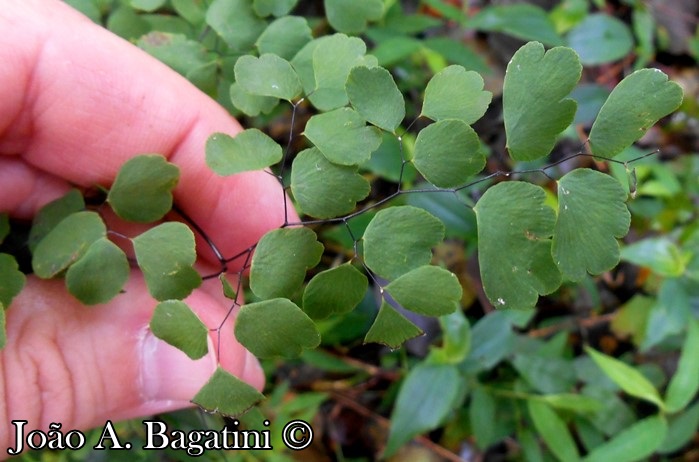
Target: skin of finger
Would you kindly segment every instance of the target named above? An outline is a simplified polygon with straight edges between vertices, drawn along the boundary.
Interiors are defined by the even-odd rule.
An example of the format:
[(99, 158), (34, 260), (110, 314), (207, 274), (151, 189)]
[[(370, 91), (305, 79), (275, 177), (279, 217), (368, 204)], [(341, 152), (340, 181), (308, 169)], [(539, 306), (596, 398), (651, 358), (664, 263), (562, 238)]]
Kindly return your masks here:
[(129, 158), (140, 153), (160, 153), (180, 167), (181, 177), (175, 192), (176, 203), (211, 236), (226, 256), (234, 255), (258, 241), (263, 233), (285, 222), (283, 195), (276, 179), (265, 172), (251, 172), (228, 177), (217, 176), (204, 163), (205, 140), (214, 132), (237, 133), (241, 128), (224, 109), (173, 71), (127, 42), (93, 24), (61, 2), (53, 0), (29, 0), (25, 2), (9, 2), (0, 12), (0, 85), (0, 155), (18, 156), (35, 169), (79, 186), (110, 185), (119, 167)]
[[(104, 424), (107, 418), (117, 420), (163, 412), (182, 407), (184, 403), (176, 403), (172, 406), (144, 401), (138, 389), (140, 369), (138, 347), (148, 325), (155, 302), (148, 295), (141, 278), (132, 277), (126, 288), (127, 295), (118, 296), (109, 304), (85, 308), (67, 294), (61, 281), (44, 281), (29, 277), (26, 288), (15, 300), (7, 312), (8, 343), (0, 354), (0, 395), (6, 398), (0, 404), (0, 421), (9, 423), (13, 419), (30, 421), (26, 428), (41, 428), (46, 430), (50, 422), (60, 422), (66, 430), (73, 428), (86, 429)], [(264, 384), (261, 371), (234, 339), (232, 333), (232, 318), (221, 329), (221, 350), (220, 364), (228, 371), (259, 388)], [(196, 291), (186, 301), (207, 326), (218, 325), (227, 310), (202, 291)], [(0, 428), (0, 447), (11, 447), (12, 443), (7, 425)], [(218, 341), (212, 332), (212, 344)]]

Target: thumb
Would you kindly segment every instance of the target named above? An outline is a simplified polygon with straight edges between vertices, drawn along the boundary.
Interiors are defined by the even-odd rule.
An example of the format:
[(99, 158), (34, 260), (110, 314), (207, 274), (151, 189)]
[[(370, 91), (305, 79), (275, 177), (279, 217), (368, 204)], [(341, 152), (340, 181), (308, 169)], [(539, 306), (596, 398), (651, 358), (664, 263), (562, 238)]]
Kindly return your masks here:
[[(47, 430), (51, 422), (61, 423), (63, 429), (86, 429), (101, 425), (110, 419), (117, 420), (153, 414), (191, 406), (190, 400), (212, 375), (218, 364), (245, 381), (260, 388), (264, 379), (257, 360), (235, 341), (230, 320), (220, 328), (220, 344), (216, 331), (211, 331), (208, 354), (195, 362), (178, 350), (153, 336), (148, 327), (155, 302), (148, 293), (140, 275), (135, 271), (126, 286), (125, 292), (108, 304), (91, 307), (83, 306), (67, 293), (62, 281), (45, 281), (29, 277), (25, 288), (12, 303), (7, 313), (7, 344), (0, 354), (0, 423), (0, 447), (12, 447), (13, 443), (9, 422), (13, 420), (28, 420), (26, 428)], [(208, 327), (218, 327), (228, 308), (200, 289), (185, 300)]]

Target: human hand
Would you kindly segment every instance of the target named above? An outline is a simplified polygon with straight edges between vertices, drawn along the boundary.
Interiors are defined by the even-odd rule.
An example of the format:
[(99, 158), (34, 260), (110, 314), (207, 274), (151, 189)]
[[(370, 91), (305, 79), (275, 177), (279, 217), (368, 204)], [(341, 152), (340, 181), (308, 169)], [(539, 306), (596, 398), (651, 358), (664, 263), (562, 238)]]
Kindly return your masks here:
[[(205, 164), (203, 151), (207, 137), (214, 132), (236, 133), (241, 129), (227, 112), (169, 68), (55, 0), (28, 0), (21, 2), (5, 2), (0, 10), (0, 209), (19, 219), (30, 219), (42, 205), (63, 195), (72, 186), (110, 185), (122, 163), (139, 153), (161, 153), (181, 169), (180, 181), (174, 193), (177, 205), (205, 231), (225, 255), (233, 255), (255, 243), (266, 231), (285, 222), (279, 186), (272, 176), (258, 171), (224, 178), (216, 176)], [(8, 342), (0, 357), (0, 447), (13, 447), (12, 420), (28, 420), (27, 429), (47, 429), (51, 422), (61, 422), (63, 431), (103, 425), (107, 419), (115, 420), (163, 412), (184, 407), (219, 365), (259, 389), (264, 379), (256, 359), (234, 340), (231, 319), (220, 331), (220, 357), (215, 357), (216, 347), (196, 362), (153, 336), (147, 328), (155, 301), (150, 297), (139, 272), (133, 271), (125, 291), (110, 303), (86, 309), (65, 291), (62, 281), (45, 281), (32, 277), (7, 311)], [(218, 326), (229, 308), (215, 279), (210, 286), (206, 283), (186, 300), (208, 327)], [(200, 253), (200, 265), (216, 263), (213, 256)], [(210, 346), (219, 341), (212, 333)]]

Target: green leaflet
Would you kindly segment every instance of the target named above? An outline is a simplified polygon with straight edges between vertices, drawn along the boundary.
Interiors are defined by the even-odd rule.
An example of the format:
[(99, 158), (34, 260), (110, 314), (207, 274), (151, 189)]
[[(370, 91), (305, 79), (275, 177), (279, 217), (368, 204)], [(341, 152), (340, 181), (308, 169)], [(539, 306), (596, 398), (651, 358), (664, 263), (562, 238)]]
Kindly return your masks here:
[(379, 211), (367, 227), (363, 237), (365, 262), (370, 269), (382, 277), (392, 280), (418, 267), (429, 264), (432, 257), (431, 249), (444, 239), (444, 228), (441, 221), (422, 209), (411, 206), (398, 206)]
[(484, 115), (492, 98), (492, 92), (483, 90), (484, 82), (482, 77), (474, 71), (467, 71), (463, 66), (452, 65), (445, 68), (433, 76), (428, 83), (426, 88), (422, 110), (422, 115), (436, 121), (447, 119), (458, 119), (467, 124), (472, 124)]
[(405, 104), (402, 94), (396, 85), (390, 73), (385, 69), (378, 67), (371, 68), (359, 65), (351, 70), (345, 86), (350, 103), (367, 121), (393, 134), (405, 116)]
[(357, 202), (365, 198), (370, 193), (370, 184), (365, 178), (357, 173), (358, 166), (351, 166), (337, 165), (327, 160), (317, 148), (310, 148), (299, 153), (293, 161), (291, 175), (291, 190), (302, 211), (308, 215), (318, 218), (331, 218), (346, 214), (354, 210)]
[(213, 375), (200, 391), (193, 397), (192, 402), (209, 412), (216, 412), (226, 416), (237, 416), (242, 414), (264, 399), (264, 395), (251, 386), (232, 375), (226, 371), (219, 365)]
[(575, 101), (567, 97), (576, 85), (581, 75), (582, 67), (574, 51), (564, 47), (557, 47), (545, 52), (542, 43), (530, 42), (517, 51), (508, 65), (503, 86), (503, 109), (508, 151), (515, 160), (531, 161), (548, 155), (554, 146), (558, 134), (568, 127), (573, 120), (578, 105)]
[(581, 459), (574, 441), (565, 423), (551, 407), (544, 402), (537, 399), (528, 399), (527, 404), (528, 410), (531, 417), (538, 432), (543, 438), (549, 448), (556, 456), (560, 461), (576, 461)]
[(235, 329), (235, 334), (238, 341), (257, 357), (264, 358), (279, 356), (287, 358), (291, 358), (299, 356), (304, 348), (316, 348), (320, 342), (320, 336), (313, 322), (301, 309), (288, 299), (282, 298), (275, 298), (261, 302), (246, 304), (241, 308), (236, 318)]
[(390, 457), (403, 445), (417, 435), (437, 428), (450, 413), (463, 386), (463, 382), (456, 366), (445, 364), (429, 364), (423, 362), (414, 367), (408, 374), (402, 384), (390, 419), (391, 425), (388, 441), (382, 457)]
[(69, 267), (66, 273), (66, 285), (70, 293), (86, 305), (105, 303), (120, 293), (129, 276), (130, 270), (129, 264), (126, 256), (120, 248), (106, 238), (101, 238), (91, 244), (83, 256), (76, 262)]
[(253, 10), (252, 5), (252, 0), (214, 0), (210, 5), (206, 13), (206, 22), (225, 42), (230, 47), (232, 51), (244, 52), (252, 48), (256, 40), (266, 27), (266, 22), (257, 16)]
[(668, 386), (665, 401), (667, 407), (667, 411), (672, 413), (684, 409), (692, 400), (696, 395), (699, 388), (699, 345), (699, 321), (690, 318), (685, 341), (683, 345), (678, 367)]
[(333, 28), (338, 31), (350, 34), (359, 34), (366, 30), (368, 21), (378, 21), (383, 15), (384, 6), (382, 0), (363, 0), (360, 2), (353, 0), (324, 0), (324, 7), (328, 21)]
[(387, 285), (384, 289), (404, 308), (423, 315), (432, 316), (440, 316), (450, 314), (456, 310), (462, 295), (462, 287), (454, 274), (447, 270), (436, 266), (426, 265), (415, 269), (399, 277)]
[(301, 287), (307, 270), (318, 264), (324, 248), (322, 244), (316, 240), (316, 235), (310, 228), (284, 228), (270, 231), (263, 236), (258, 243), (251, 262), (250, 279), (250, 289), (259, 297), (263, 299), (282, 297), (291, 297), (297, 289)]
[(304, 134), (320, 151), (330, 162), (342, 165), (359, 165), (369, 160), (372, 153), (378, 149), (382, 141), (382, 132), (375, 127), (367, 127), (365, 121), (357, 112), (350, 108), (344, 107), (328, 112), (314, 115), (308, 121), (304, 130)]
[(219, 175), (230, 175), (246, 171), (252, 171), (266, 168), (282, 160), (282, 148), (267, 135), (255, 128), (245, 130), (233, 137), (223, 133), (212, 134), (206, 141), (206, 164)]
[(0, 253), (0, 304), (6, 308), (9, 307), (14, 297), (20, 293), (26, 282), (26, 277), (19, 269), (17, 262), (13, 256), (5, 253)]
[(159, 225), (147, 231), (132, 239), (137, 262), (143, 273), (149, 291), (156, 300), (181, 299), (186, 297), (202, 283), (201, 275), (191, 266), (195, 263), (196, 257), (195, 242), (194, 235), (187, 225), (177, 222), (168, 222)]
[(276, 107), (280, 99), (266, 96), (253, 95), (244, 90), (236, 81), (230, 86), (229, 93), (232, 104), (238, 109), (247, 115), (253, 117), (258, 115), (261, 113), (268, 114)]
[(623, 58), (632, 50), (634, 44), (631, 32), (626, 24), (613, 16), (599, 13), (589, 15), (579, 23), (568, 33), (568, 46), (575, 50), (584, 65), (592, 66), (610, 62)]
[(294, 58), (292, 62), (300, 77), (305, 91), (309, 95), (309, 99), (314, 106), (323, 111), (329, 111), (346, 105), (349, 101), (345, 87), (348, 75), (353, 67), (363, 65), (370, 67), (377, 66), (376, 59), (371, 56), (365, 56), (366, 48), (364, 41), (356, 37), (349, 37), (343, 34), (335, 34), (314, 40), (306, 45)]
[(630, 395), (654, 404), (662, 410), (665, 410), (665, 405), (660, 396), (657, 390), (649, 380), (636, 369), (614, 358), (598, 352), (586, 346), (585, 350), (610, 379), (616, 383), (620, 388)]
[(60, 198), (48, 203), (41, 208), (34, 218), (28, 239), (28, 244), (31, 251), (35, 252), (37, 244), (65, 218), (74, 213), (85, 209), (85, 203), (82, 195), (77, 189), (72, 189)]
[(286, 60), (291, 60), (304, 45), (312, 40), (312, 32), (305, 18), (294, 16), (287, 16), (274, 20), (264, 31), (257, 40), (256, 45), (261, 55), (269, 53), (274, 54)]
[(602, 107), (591, 129), (589, 141), (591, 151), (594, 155), (610, 158), (615, 156), (644, 135), (648, 129), (652, 126), (661, 118), (677, 109), (681, 104), (683, 97), (683, 91), (677, 83), (668, 80), (668, 76), (657, 69), (642, 69), (626, 77), (615, 87)]
[(381, 306), (378, 314), (371, 327), (364, 338), (364, 343), (380, 343), (394, 349), (399, 347), (406, 341), (421, 335), (424, 333), (423, 331), (384, 301)]
[(653, 454), (663, 442), (668, 431), (668, 426), (665, 419), (661, 414), (640, 420), (628, 428), (614, 436), (612, 439), (593, 449), (584, 460), (588, 462), (605, 462), (609, 461), (630, 462), (641, 460)]
[(262, 54), (259, 58), (249, 55), (241, 56), (236, 62), (234, 69), (236, 82), (247, 92), (253, 95), (272, 97), (291, 101), (302, 93), (302, 87), (298, 76), (288, 61), (274, 54)]
[(553, 257), (564, 276), (574, 281), (580, 281), (587, 272), (596, 275), (613, 268), (619, 261), (619, 246), (615, 238), (621, 238), (628, 232), (631, 216), (625, 204), (627, 194), (616, 179), (602, 173), (588, 169), (575, 169), (558, 181), (558, 215), (553, 238)]
[(273, 14), (276, 17), (280, 17), (288, 14), (295, 7), (299, 0), (253, 0), (253, 8), (256, 14), (261, 17), (265, 17)]
[(106, 227), (100, 216), (96, 212), (80, 211), (69, 215), (61, 221), (37, 244), (33, 253), (32, 264), (35, 273), (38, 277), (46, 279), (54, 277), (83, 256), (93, 242), (106, 236)]
[(313, 277), (306, 287), (303, 296), (303, 309), (306, 314), (313, 319), (322, 319), (334, 314), (344, 314), (355, 308), (363, 299), (367, 291), (368, 281), (366, 277), (350, 263), (346, 263), (319, 273)]
[(125, 220), (142, 223), (150, 223), (161, 219), (172, 207), (173, 198), (171, 193), (179, 181), (179, 168), (167, 161), (163, 156), (155, 154), (146, 154), (134, 157), (123, 164), (119, 171), (115, 180), (110, 189), (107, 200), (116, 214)]
[(418, 134), (415, 144), (413, 157), (412, 161), (418, 171), (424, 176), (426, 180), (438, 187), (445, 188), (458, 186), (464, 184), (468, 178), (481, 171), (485, 165), (485, 155), (481, 152), (479, 137), (471, 127), (461, 120), (447, 119), (441, 120), (422, 129)]
[(518, 4), (496, 5), (484, 8), (477, 14), (468, 20), (466, 26), (481, 30), (502, 32), (524, 40), (534, 40), (539, 41), (549, 46), (563, 45), (563, 41), (557, 33), (553, 23), (543, 9), (537, 6), (525, 3)]
[(539, 296), (553, 292), (561, 284), (561, 275), (551, 256), (551, 238), (556, 217), (554, 210), (544, 204), (546, 194), (542, 188), (528, 183), (518, 182), (505, 182), (489, 188), (475, 206), (478, 228), (478, 243), (480, 270), (484, 291), (493, 305), (498, 308), (529, 308), (535, 305)]
[(159, 303), (154, 310), (149, 326), (155, 336), (184, 352), (188, 357), (194, 360), (201, 358), (208, 353), (208, 329), (188, 305), (179, 300), (168, 300)]

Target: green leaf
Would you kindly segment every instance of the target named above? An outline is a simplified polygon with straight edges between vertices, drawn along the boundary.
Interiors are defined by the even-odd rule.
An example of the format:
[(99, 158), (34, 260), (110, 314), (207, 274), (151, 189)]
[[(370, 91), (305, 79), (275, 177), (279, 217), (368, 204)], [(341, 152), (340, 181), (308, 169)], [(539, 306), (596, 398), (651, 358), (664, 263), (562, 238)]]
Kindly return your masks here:
[(353, 0), (324, 0), (324, 7), (327, 19), (331, 26), (337, 31), (352, 34), (359, 34), (365, 31), (367, 27), (367, 22), (372, 21), (377, 21), (382, 18), (384, 6), (382, 0), (363, 0), (360, 2)]
[(82, 195), (77, 189), (72, 189), (60, 198), (48, 203), (42, 207), (34, 217), (28, 239), (28, 245), (31, 252), (34, 253), (39, 242), (65, 218), (74, 213), (85, 209), (85, 203)]
[(238, 299), (236, 290), (230, 283), (227, 278), (225, 273), (221, 273), (218, 278), (222, 285), (223, 294), (227, 298), (231, 300), (236, 300)]
[(130, 0), (130, 5), (135, 9), (136, 9), (148, 12), (152, 12), (163, 6), (166, 2), (166, 0)]
[(201, 358), (208, 353), (208, 329), (188, 305), (179, 300), (167, 300), (159, 303), (154, 310), (149, 326), (155, 336), (182, 351), (190, 358), (194, 360)]
[(284, 16), (272, 22), (259, 37), (256, 44), (260, 54), (272, 53), (286, 60), (292, 59), (303, 46), (312, 40), (312, 32), (305, 18), (294, 16)]
[(385, 69), (378, 67), (369, 68), (364, 66), (359, 66), (351, 69), (345, 86), (350, 103), (367, 121), (393, 134), (405, 116), (405, 102), (390, 73)]
[(589, 66), (597, 65), (611, 62), (622, 58), (631, 52), (633, 48), (633, 38), (631, 32), (626, 24), (620, 20), (608, 14), (598, 13), (589, 15), (579, 23), (568, 34), (568, 46), (574, 49), (579, 56), (582, 63)]
[[(304, 88), (309, 95), (310, 102), (317, 108), (324, 111), (335, 109), (346, 105), (349, 102), (345, 85), (350, 72), (353, 67), (363, 65), (371, 67), (376, 65), (376, 58), (365, 56), (366, 48), (364, 41), (356, 37), (349, 37), (343, 34), (336, 34), (315, 40), (301, 50), (293, 60), (294, 66), (302, 77)], [(312, 74), (308, 70), (308, 62), (310, 58)]]
[[(445, 236), (447, 239), (454, 237), (463, 240), (473, 238), (471, 242), (476, 242), (477, 233), (476, 218), (472, 208), (471, 199), (466, 193), (466, 190), (461, 190), (454, 194), (429, 193), (427, 194), (409, 194), (406, 199), (407, 205), (412, 205), (424, 209), (442, 221), (445, 226)], [(436, 188), (428, 183), (419, 183), (414, 187), (419, 190), (426, 189), (434, 189)]]
[(2, 243), (4, 239), (8, 236), (10, 232), (9, 215), (6, 213), (0, 213), (0, 244)]
[(198, 0), (171, 0), (173, 8), (178, 15), (186, 20), (191, 24), (196, 25), (204, 24), (205, 14), (205, 5), (201, 4)]
[(253, 0), (253, 8), (256, 14), (261, 17), (265, 17), (273, 14), (276, 17), (280, 17), (288, 14), (295, 7), (299, 0)]
[(378, 314), (364, 339), (364, 343), (380, 343), (394, 349), (398, 348), (406, 341), (424, 334), (423, 331), (384, 301), (381, 306)]
[(153, 31), (141, 37), (135, 44), (148, 53), (169, 66), (182, 75), (186, 76), (197, 69), (216, 62), (217, 55), (208, 51), (200, 42), (188, 39), (185, 35), (157, 31)]
[(428, 360), (434, 363), (451, 364), (457, 364), (462, 363), (469, 353), (471, 346), (471, 330), (469, 322), (461, 310), (457, 310), (452, 313), (439, 318), (440, 325), (443, 337), (441, 347), (433, 346), (428, 356)]
[(482, 75), (490, 74), (492, 71), (485, 59), (482, 55), (474, 51), (464, 43), (449, 37), (442, 37), (436, 36), (420, 40), (422, 45), (444, 57), (449, 62), (462, 66), (466, 69), (478, 72)]
[(663, 416), (657, 415), (639, 421), (615, 436), (611, 440), (592, 450), (584, 460), (588, 462), (606, 462), (610, 461), (621, 462), (631, 462), (644, 459), (654, 453), (663, 442), (668, 430), (667, 422)]
[(219, 175), (230, 175), (246, 171), (252, 171), (266, 168), (282, 160), (282, 148), (270, 137), (258, 129), (252, 128), (243, 131), (232, 137), (224, 133), (215, 133), (208, 138), (206, 144), (206, 164)]
[(535, 305), (539, 296), (553, 292), (561, 284), (561, 276), (551, 256), (551, 238), (556, 217), (553, 209), (545, 205), (546, 195), (542, 188), (528, 183), (518, 182), (504, 182), (488, 189), (475, 206), (478, 228), (478, 245), (480, 270), (484, 291), (493, 305), (498, 308), (529, 308)]
[(420, 130), (416, 139), (412, 161), (418, 171), (424, 176), (426, 180), (438, 187), (445, 188), (453, 187), (464, 184), (468, 178), (481, 171), (485, 165), (485, 157), (480, 149), (480, 141), (478, 136), (472, 128), (464, 122), (460, 120), (447, 119), (438, 121)]
[(219, 365), (213, 375), (200, 391), (193, 397), (192, 402), (209, 412), (219, 413), (225, 416), (237, 416), (242, 414), (264, 399), (264, 395), (251, 386), (232, 375), (226, 371)]
[(543, 393), (559, 393), (570, 391), (576, 383), (576, 378), (575, 371), (571, 362), (559, 357), (545, 357), (540, 354), (526, 353), (517, 353), (512, 360), (512, 364), (522, 377), (536, 390)]
[(447, 270), (436, 266), (426, 265), (417, 268), (399, 277), (383, 288), (404, 308), (419, 314), (430, 316), (440, 316), (452, 313), (458, 308), (462, 293), (461, 285), (455, 275)]
[(395, 406), (391, 414), (391, 425), (388, 441), (384, 450), (383, 457), (387, 458), (396, 453), (397, 450), (415, 436), (435, 429), (440, 426), (452, 410), (455, 402), (463, 387), (463, 382), (455, 366), (442, 364), (428, 364), (423, 362), (414, 367), (408, 374), (402, 384), (396, 400)]
[(690, 442), (696, 434), (696, 429), (699, 428), (699, 401), (681, 413), (670, 417), (668, 429), (665, 439), (657, 451), (662, 454), (674, 453)]
[(668, 387), (665, 401), (668, 412), (673, 413), (684, 409), (692, 400), (696, 395), (699, 388), (699, 321), (690, 318), (686, 337), (676, 372), (671, 379)]
[(38, 277), (46, 279), (54, 277), (83, 256), (92, 243), (106, 236), (106, 227), (100, 216), (96, 212), (82, 211), (71, 214), (57, 224), (37, 245), (33, 253), (32, 264), (35, 273)]
[(346, 214), (354, 210), (357, 202), (367, 197), (371, 189), (368, 180), (357, 173), (358, 166), (351, 166), (337, 165), (327, 160), (317, 148), (310, 148), (299, 153), (293, 161), (291, 175), (291, 190), (302, 211), (308, 215), (318, 218), (331, 218)]
[(315, 266), (319, 263), (324, 248), (322, 244), (316, 240), (316, 234), (308, 228), (284, 228), (270, 231), (263, 236), (258, 243), (252, 259), (250, 274), (250, 287), (254, 294), (263, 299), (282, 297), (291, 297), (304, 281), (306, 270)]
[(495, 425), (483, 423), (488, 422), (494, 422), (496, 417), (496, 404), (495, 400), (491, 394), (487, 392), (485, 388), (481, 386), (476, 386), (471, 395), (471, 401), (469, 407), (469, 418), (473, 431), (473, 435), (479, 448), (485, 450), (495, 442)]
[(132, 240), (138, 265), (143, 272), (145, 281), (152, 296), (159, 301), (171, 299), (183, 299), (202, 283), (202, 278), (192, 266), (196, 261), (195, 241), (193, 232), (184, 224), (177, 222), (167, 222), (159, 225), (141, 234)]
[(575, 115), (577, 102), (567, 97), (576, 85), (581, 75), (582, 67), (574, 51), (564, 47), (556, 47), (544, 53), (544, 46), (536, 41), (525, 45), (517, 51), (508, 65), (503, 86), (503, 109), (508, 151), (514, 159), (528, 161), (544, 157), (550, 153), (556, 141), (557, 135), (570, 125)]
[(614, 89), (602, 107), (592, 127), (589, 138), (590, 149), (594, 155), (610, 158), (615, 156), (644, 135), (648, 129), (652, 126), (661, 118), (677, 109), (683, 101), (683, 91), (677, 83), (669, 81), (667, 75), (657, 69), (642, 69), (624, 78)]
[(648, 238), (635, 242), (622, 248), (620, 254), (621, 259), (643, 267), (647, 267), (659, 275), (672, 278), (681, 276), (684, 272), (686, 268), (686, 258), (678, 246), (668, 236), (661, 236)]
[(344, 107), (326, 113), (316, 114), (309, 119), (304, 130), (304, 134), (322, 153), (329, 161), (342, 165), (356, 165), (361, 164), (369, 160), (372, 153), (378, 149), (382, 141), (382, 132), (375, 127), (366, 126), (365, 121), (357, 112), (350, 108)]
[(306, 314), (313, 319), (323, 319), (334, 314), (344, 314), (355, 308), (364, 298), (368, 285), (368, 279), (350, 263), (346, 263), (334, 268), (321, 272), (314, 276), (308, 284), (303, 295), (303, 309)]
[(252, 8), (252, 0), (214, 0), (210, 5), (206, 14), (206, 22), (225, 42), (230, 47), (232, 51), (244, 52), (253, 47), (256, 40), (266, 27), (267, 23), (255, 14)]
[(267, 53), (262, 55), (258, 58), (250, 55), (241, 56), (236, 62), (234, 67), (235, 79), (245, 91), (253, 95), (273, 97), (290, 101), (301, 94), (302, 88), (298, 75), (288, 61), (274, 54)]
[(566, 424), (550, 406), (544, 402), (537, 399), (528, 399), (527, 404), (529, 413), (533, 421), (537, 431), (542, 437), (553, 454), (560, 460), (565, 462), (581, 460), (574, 441), (569, 432)]
[(163, 156), (146, 154), (137, 156), (130, 159), (122, 165), (110, 190), (107, 199), (115, 213), (120, 217), (128, 221), (143, 223), (150, 223), (161, 219), (172, 207), (173, 200), (172, 191), (178, 183), (179, 175), (179, 168), (167, 161)]
[(539, 398), (554, 408), (562, 410), (566, 410), (581, 414), (586, 414), (595, 412), (599, 410), (603, 407), (603, 403), (599, 400), (585, 395), (570, 393), (562, 393), (558, 394), (551, 394), (540, 396)]
[(631, 217), (625, 203), (627, 195), (619, 182), (611, 176), (586, 168), (572, 170), (558, 181), (558, 215), (553, 238), (553, 257), (562, 273), (573, 281), (581, 281), (587, 272), (596, 275), (613, 268), (619, 261), (619, 245), (616, 239), (625, 236), (629, 229)]
[(368, 267), (380, 276), (392, 280), (416, 268), (430, 263), (432, 256), (431, 248), (440, 243), (444, 236), (444, 228), (441, 221), (422, 209), (411, 206), (396, 206), (379, 211), (369, 224), (363, 236), (364, 246), (364, 260)]
[(461, 368), (467, 373), (471, 374), (492, 368), (513, 352), (515, 337), (512, 332), (513, 323), (507, 315), (510, 311), (492, 311), (477, 321), (472, 330), (470, 351)]
[(459, 65), (451, 65), (440, 71), (431, 78), (426, 87), (422, 111), (422, 115), (436, 121), (444, 119), (458, 119), (468, 124), (472, 124), (484, 115), (492, 98), (492, 93), (483, 89), (484, 83), (483, 79), (477, 72), (469, 71)]
[(247, 304), (242, 307), (236, 318), (235, 333), (237, 340), (254, 355), (260, 358), (266, 358), (278, 356), (292, 358), (299, 356), (304, 348), (316, 348), (320, 342), (320, 335), (313, 322), (301, 309), (288, 299), (282, 298), (275, 298), (260, 302)]
[(524, 40), (534, 40), (539, 41), (549, 46), (563, 45), (563, 41), (556, 32), (554, 25), (544, 10), (534, 5), (526, 4), (511, 4), (513, 5), (491, 6), (483, 9), (467, 21), (467, 27), (474, 28), (485, 31), (492, 31), (505, 33)]
[(265, 96), (253, 95), (247, 92), (235, 81), (230, 87), (229, 95), (232, 103), (234, 106), (245, 114), (251, 117), (257, 116), (261, 113), (268, 114), (276, 107), (279, 102), (278, 98), (269, 97)]
[(589, 347), (585, 347), (586, 352), (611, 380), (615, 382), (623, 391), (630, 395), (657, 405), (663, 411), (665, 406), (657, 390), (649, 380), (642, 374), (634, 368), (614, 358), (596, 351)]
[(107, 302), (120, 293), (129, 276), (130, 268), (126, 255), (117, 245), (105, 238), (101, 238), (90, 245), (85, 254), (76, 262), (69, 267), (66, 273), (66, 285), (70, 293), (86, 305), (92, 305)]
[(0, 253), (0, 303), (6, 308), (10, 306), (14, 297), (20, 293), (26, 282), (26, 277), (19, 269), (18, 263), (13, 256), (5, 253)]

